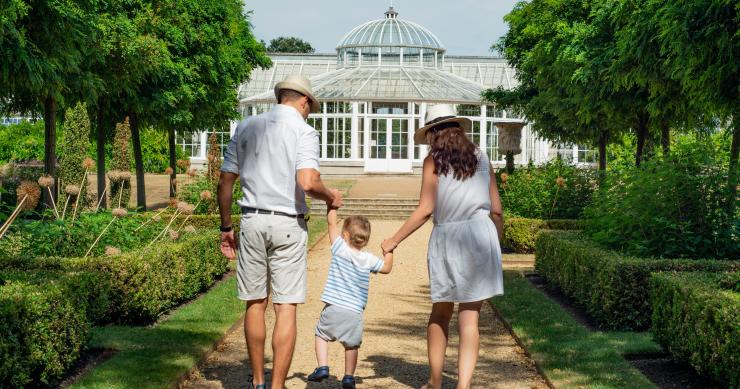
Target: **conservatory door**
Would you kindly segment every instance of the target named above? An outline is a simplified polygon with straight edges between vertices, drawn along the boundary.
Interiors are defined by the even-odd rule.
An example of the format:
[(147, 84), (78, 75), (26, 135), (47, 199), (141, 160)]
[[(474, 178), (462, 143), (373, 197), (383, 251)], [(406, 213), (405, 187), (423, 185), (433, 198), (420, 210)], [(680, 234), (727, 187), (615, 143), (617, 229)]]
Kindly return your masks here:
[(369, 135), (369, 150), (368, 157), (365, 164), (365, 172), (386, 173), (408, 173), (412, 172), (411, 160), (409, 157), (409, 144), (408, 123), (408, 119), (371, 119)]

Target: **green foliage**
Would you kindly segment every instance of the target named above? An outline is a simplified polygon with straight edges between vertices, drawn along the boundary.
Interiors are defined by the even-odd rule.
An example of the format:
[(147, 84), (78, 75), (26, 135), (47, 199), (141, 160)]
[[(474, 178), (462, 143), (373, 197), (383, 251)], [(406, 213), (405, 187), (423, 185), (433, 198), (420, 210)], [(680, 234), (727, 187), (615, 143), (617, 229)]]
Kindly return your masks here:
[(310, 43), (296, 37), (280, 37), (270, 40), (270, 44), (266, 48), (267, 51), (273, 53), (313, 53), (315, 50)]
[(43, 160), (44, 146), (44, 125), (43, 121), (26, 121), (18, 124), (13, 124), (5, 126), (0, 126), (0, 164), (16, 161), (35, 160)]
[[(65, 130), (65, 136), (59, 147), (59, 168), (58, 177), (59, 187), (62, 189), (68, 185), (74, 185), (80, 187), (80, 206), (84, 206), (86, 199), (87, 185), (80, 186), (87, 170), (82, 166), (90, 146), (90, 121), (87, 112), (87, 108), (85, 104), (78, 102), (74, 107), (66, 111), (64, 128)], [(67, 200), (68, 195), (62, 190), (58, 200), (62, 205)]]
[[(167, 132), (148, 127), (141, 130), (140, 135), (144, 169), (145, 173), (163, 174), (165, 170), (169, 165)], [(176, 156), (177, 160), (187, 159), (182, 147), (175, 146)], [(130, 166), (131, 170), (135, 169), (133, 162)]]
[[(580, 217), (583, 210), (591, 201), (592, 195), (596, 188), (597, 179), (596, 172), (590, 169), (582, 169), (568, 164), (561, 160), (555, 160), (537, 167), (531, 165), (517, 169), (514, 173), (509, 175), (506, 183), (501, 182), (501, 173), (497, 174), (499, 190), (503, 207), (505, 213), (521, 217), (541, 219), (576, 219)], [(557, 184), (557, 177), (565, 177), (565, 184), (561, 189)]]
[(740, 372), (737, 359), (740, 354), (740, 293), (723, 287), (722, 277), (729, 277), (737, 280), (740, 273), (726, 275), (705, 273), (669, 273), (655, 274), (651, 277), (652, 331), (656, 340), (677, 358), (691, 364), (699, 373), (707, 375), (731, 388), (740, 387)]
[[(124, 121), (116, 124), (113, 148), (113, 156), (110, 170), (121, 172), (130, 172), (130, 168), (133, 163), (131, 156), (132, 151), (130, 147), (131, 131), (128, 116)], [(109, 188), (108, 192), (111, 200), (112, 207), (118, 207), (127, 208), (130, 200), (131, 188), (131, 178), (122, 178), (115, 180), (109, 180)]]
[(599, 191), (584, 214), (589, 219), (585, 229), (595, 241), (632, 255), (677, 258), (740, 258), (740, 214), (729, 214), (727, 200), (727, 155), (719, 150), (712, 139), (690, 138), (684, 142), (677, 142), (669, 157), (654, 158), (644, 163), (642, 167), (610, 172), (604, 190)]
[(659, 346), (651, 341), (648, 333), (591, 331), (579, 323), (555, 301), (549, 298), (529, 282), (520, 272), (504, 271), (505, 295), (495, 297), (490, 300), (491, 304), (510, 325), (513, 331), (522, 342), (547, 379), (557, 388), (579, 389), (588, 388), (607, 388), (656, 389), (655, 385), (627, 361), (623, 358), (622, 354), (656, 353), (661, 351)]
[(544, 229), (561, 230), (577, 230), (582, 228), (582, 222), (578, 220), (557, 219), (549, 220), (518, 218), (505, 218), (504, 223), (504, 238), (502, 243), (502, 247), (513, 251), (516, 253), (533, 253), (535, 248), (536, 237), (539, 232)]
[(46, 385), (51, 386), (77, 358), (87, 339), (90, 325), (86, 319), (85, 306), (77, 304), (68, 294), (72, 289), (63, 277), (43, 275), (48, 281), (42, 284), (27, 281), (10, 274), (2, 273), (0, 279), (0, 386), (14, 388)]
[(542, 231), (537, 236), (535, 253), (536, 257), (535, 270), (546, 278), (551, 285), (558, 288), (566, 295), (572, 298), (588, 312), (602, 327), (612, 329), (639, 330), (649, 328), (650, 321), (649, 279), (652, 273), (663, 271), (740, 271), (740, 261), (668, 259), (655, 259), (628, 257), (605, 249), (594, 243), (581, 233), (552, 231)]

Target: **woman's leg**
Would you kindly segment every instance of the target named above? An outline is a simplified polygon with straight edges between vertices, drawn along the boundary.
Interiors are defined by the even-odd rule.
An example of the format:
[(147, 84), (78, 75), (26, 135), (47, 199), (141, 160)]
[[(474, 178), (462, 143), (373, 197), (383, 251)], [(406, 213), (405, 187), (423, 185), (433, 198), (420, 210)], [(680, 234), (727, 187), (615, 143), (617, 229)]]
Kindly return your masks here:
[(423, 388), (428, 389), (437, 389), (441, 388), (442, 380), (442, 375), (449, 332), (449, 323), (454, 311), (454, 303), (434, 303), (428, 324), (427, 331), (428, 353), (430, 372), (430, 379), (428, 384)]
[(458, 321), (460, 340), (458, 366), (458, 380), (457, 389), (469, 389), (472, 381), (473, 373), (475, 369), (479, 352), (479, 329), (478, 325), (482, 301), (460, 304)]

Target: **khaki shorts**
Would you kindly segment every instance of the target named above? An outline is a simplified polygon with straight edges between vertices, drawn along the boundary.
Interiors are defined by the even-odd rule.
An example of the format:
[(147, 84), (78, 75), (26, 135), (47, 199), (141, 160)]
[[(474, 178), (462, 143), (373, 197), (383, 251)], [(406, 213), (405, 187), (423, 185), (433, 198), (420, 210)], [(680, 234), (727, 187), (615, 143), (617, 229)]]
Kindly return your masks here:
[(270, 290), (273, 303), (286, 304), (301, 304), (305, 302), (307, 287), (307, 248), (308, 234), (305, 220), (283, 216), (264, 214), (251, 214), (242, 214), (237, 266), (237, 278), (238, 298), (245, 301), (266, 299)]

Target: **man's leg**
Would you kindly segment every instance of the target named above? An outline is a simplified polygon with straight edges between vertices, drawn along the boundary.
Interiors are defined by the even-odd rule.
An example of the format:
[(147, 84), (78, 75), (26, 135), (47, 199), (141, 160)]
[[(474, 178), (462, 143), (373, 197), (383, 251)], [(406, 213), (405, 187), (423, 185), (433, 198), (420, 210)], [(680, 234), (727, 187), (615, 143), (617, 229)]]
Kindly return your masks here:
[(273, 303), (276, 317), (276, 321), (273, 333), (272, 342), (274, 360), (274, 364), (272, 372), (272, 380), (271, 384), (273, 389), (283, 389), (286, 378), (291, 364), (296, 341), (297, 332), (296, 321), (297, 304), (279, 304)]
[(266, 335), (265, 320), (265, 312), (267, 305), (267, 299), (247, 301), (247, 305), (244, 326), (250, 362), (254, 378), (254, 385), (264, 384), (264, 348)]

